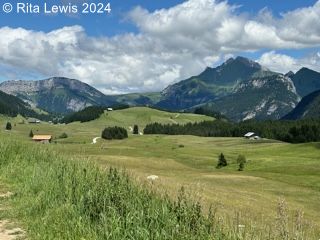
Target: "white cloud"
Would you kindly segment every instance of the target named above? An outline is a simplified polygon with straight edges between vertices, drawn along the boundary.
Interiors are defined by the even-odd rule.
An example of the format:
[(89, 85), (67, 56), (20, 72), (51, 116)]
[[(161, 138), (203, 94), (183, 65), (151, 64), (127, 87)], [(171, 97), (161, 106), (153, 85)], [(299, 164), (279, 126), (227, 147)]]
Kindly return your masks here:
[(287, 55), (283, 54), (276, 53), (275, 51), (269, 51), (271, 52), (264, 53), (257, 61), (262, 65), (270, 69), (270, 70), (282, 73), (286, 73), (290, 71), (296, 72), (297, 71), (303, 67), (307, 67), (314, 70), (319, 71), (320, 71), (320, 54), (318, 53), (313, 54), (306, 57), (297, 59)]
[(275, 51), (271, 51), (271, 52), (264, 53), (257, 61), (262, 65), (270, 69), (270, 70), (282, 73), (286, 73), (290, 71), (296, 71), (299, 69), (299, 65), (295, 59), (289, 56), (281, 54), (276, 53)]
[(81, 26), (75, 26), (65, 27), (48, 33), (17, 28), (0, 27), (0, 68), (13, 69), (10, 76), (19, 71), (19, 76), (28, 76), (36, 73), (40, 76), (55, 76), (59, 75), (79, 79), (95, 86), (107, 93), (160, 90), (171, 83), (199, 73), (207, 66), (213, 65), (228, 56), (238, 54), (242, 52), (269, 49), (267, 53), (261, 56), (259, 61), (269, 67), (282, 72), (288, 69), (297, 69), (302, 63), (306, 63), (310, 66), (317, 66), (310, 60), (296, 60), (289, 56), (279, 54), (271, 50), (286, 49), (299, 49), (309, 47), (318, 47), (320, 43), (320, 0), (313, 6), (299, 9), (285, 13), (279, 18), (274, 17), (267, 9), (261, 10), (254, 18), (250, 18), (244, 14), (239, 14), (241, 8), (231, 5), (226, 2), (219, 2), (211, 0), (189, 0), (173, 7), (150, 12), (140, 7), (135, 8), (128, 14), (128, 18), (138, 27), (140, 33), (136, 34), (130, 33), (107, 38), (89, 37)]

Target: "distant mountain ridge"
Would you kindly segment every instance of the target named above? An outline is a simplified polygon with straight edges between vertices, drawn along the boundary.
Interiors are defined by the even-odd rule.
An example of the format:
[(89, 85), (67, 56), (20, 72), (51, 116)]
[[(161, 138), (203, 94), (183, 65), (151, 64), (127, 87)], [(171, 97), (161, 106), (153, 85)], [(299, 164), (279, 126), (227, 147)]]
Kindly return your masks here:
[(228, 58), (228, 60), (215, 68), (208, 67), (198, 75), (168, 86), (162, 92), (146, 93), (136, 93), (113, 96), (107, 96), (93, 87), (74, 79), (56, 77), (38, 81), (9, 81), (0, 83), (0, 90), (18, 97), (29, 104), (50, 112), (65, 113), (78, 111), (92, 105), (99, 106), (109, 106), (119, 103), (129, 104), (135, 106), (151, 106), (172, 111), (191, 111), (202, 106), (212, 111), (221, 113), (230, 119), (237, 121), (252, 119), (279, 119), (286, 115), (294, 109), (302, 97), (320, 89), (320, 73), (304, 67), (295, 73), (289, 72), (284, 75), (265, 68), (258, 63), (244, 57)]
[(320, 118), (320, 90), (318, 90), (304, 97), (299, 103), (290, 113), (283, 117), (283, 119), (292, 120), (302, 119), (307, 118)]
[(80, 110), (88, 106), (95, 105), (110, 105), (114, 103), (111, 97), (105, 95), (93, 87), (78, 80), (59, 77), (54, 77), (49, 79), (34, 81), (26, 81), (22, 80), (14, 81), (7, 81), (0, 84), (0, 90), (18, 97), (32, 105), (50, 112), (63, 113), (71, 112)]
[[(258, 63), (243, 57), (231, 58), (216, 68), (206, 68), (205, 71), (198, 75), (169, 86), (165, 90), (161, 92), (161, 100), (155, 105), (162, 108), (178, 110), (189, 109), (194, 109), (195, 107), (204, 106), (218, 112), (235, 121), (247, 120), (252, 118), (261, 119), (278, 119), (289, 112), (294, 108), (301, 98), (291, 78), (296, 75), (291, 72), (285, 75), (271, 71)], [(310, 89), (316, 88), (315, 84)]]

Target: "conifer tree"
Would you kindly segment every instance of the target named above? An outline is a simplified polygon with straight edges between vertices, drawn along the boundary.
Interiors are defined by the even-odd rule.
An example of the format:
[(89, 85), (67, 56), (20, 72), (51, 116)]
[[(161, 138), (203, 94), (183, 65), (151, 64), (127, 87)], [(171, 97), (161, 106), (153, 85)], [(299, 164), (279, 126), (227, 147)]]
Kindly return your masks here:
[(218, 164), (217, 164), (216, 168), (219, 168), (217, 169), (224, 167), (228, 165), (227, 162), (227, 161), (223, 153), (222, 152), (219, 156), (218, 160)]
[(133, 132), (133, 134), (139, 134), (139, 132), (138, 125), (134, 125)]
[(10, 122), (7, 122), (6, 126), (6, 130), (11, 130), (12, 128), (12, 126)]

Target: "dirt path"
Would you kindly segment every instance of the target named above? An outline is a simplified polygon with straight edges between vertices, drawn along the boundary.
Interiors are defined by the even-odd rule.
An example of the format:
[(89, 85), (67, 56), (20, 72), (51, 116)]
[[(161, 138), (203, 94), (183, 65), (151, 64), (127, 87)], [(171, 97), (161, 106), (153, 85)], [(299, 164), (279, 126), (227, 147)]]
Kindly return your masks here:
[(9, 221), (3, 220), (1, 221), (0, 222), (0, 240), (11, 240), (22, 239), (24, 233), (22, 229), (18, 228), (13, 228), (12, 224)]
[[(12, 223), (7, 220), (0, 220), (0, 240), (12, 240), (23, 239), (24, 233), (24, 231), (20, 228), (15, 227), (13, 223)], [(5, 207), (1, 204), (1, 200), (12, 196), (12, 193), (10, 192), (6, 192), (8, 193), (0, 193), (0, 211), (5, 211)]]

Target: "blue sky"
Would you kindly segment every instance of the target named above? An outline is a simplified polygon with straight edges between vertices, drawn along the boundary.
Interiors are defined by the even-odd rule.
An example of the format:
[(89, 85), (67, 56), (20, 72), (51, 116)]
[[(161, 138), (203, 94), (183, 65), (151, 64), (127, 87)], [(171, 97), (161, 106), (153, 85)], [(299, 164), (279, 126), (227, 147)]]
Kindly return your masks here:
[[(0, 80), (15, 79), (37, 79), (60, 75), (78, 79), (93, 85), (106, 93), (115, 93), (160, 90), (169, 84), (199, 73), (207, 66), (216, 66), (229, 57), (243, 55), (259, 62), (274, 71), (283, 72), (290, 70), (296, 71), (303, 65), (320, 71), (320, 49), (320, 32), (319, 28), (320, 16), (320, 0), (258, 0), (231, 0), (227, 1), (199, 0), (129, 0), (123, 1), (111, 0), (111, 14), (70, 15), (22, 14), (0, 12), (0, 50), (3, 54), (0, 58)], [(41, 5), (46, 2), (50, 5), (70, 2), (65, 0), (29, 0), (24, 2)], [(69, 0), (78, 4), (83, 0)], [(97, 3), (102, 1), (90, 0)], [(11, 0), (13, 5), (17, 1)]]
[[(79, 17), (70, 17), (62, 14), (50, 17), (43, 14), (5, 14), (4, 13), (0, 14), (0, 26), (21, 27), (28, 29), (38, 30), (47, 32), (67, 25), (80, 25), (84, 27), (89, 35), (94, 36), (111, 36), (128, 32), (136, 32), (138, 31), (136, 27), (128, 21), (126, 21), (126, 14), (136, 6), (141, 6), (151, 11), (163, 8), (169, 8), (183, 2), (185, 2), (181, 0), (125, 0), (125, 1), (111, 0), (112, 13), (108, 15), (82, 15)], [(229, 0), (228, 2), (231, 4), (239, 5), (240, 7), (238, 11), (247, 13), (254, 16), (257, 12), (266, 7), (272, 11), (277, 16), (284, 12), (296, 9), (301, 7), (310, 6), (314, 4), (317, 0), (261, 0), (257, 1), (251, 0)], [(44, 0), (29, 0), (24, 2), (35, 4), (40, 4)], [(48, 3), (53, 4), (61, 4), (61, 0), (47, 0)], [(92, 0), (88, 2), (102, 2), (99, 0)]]

